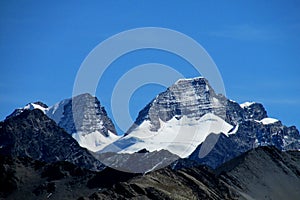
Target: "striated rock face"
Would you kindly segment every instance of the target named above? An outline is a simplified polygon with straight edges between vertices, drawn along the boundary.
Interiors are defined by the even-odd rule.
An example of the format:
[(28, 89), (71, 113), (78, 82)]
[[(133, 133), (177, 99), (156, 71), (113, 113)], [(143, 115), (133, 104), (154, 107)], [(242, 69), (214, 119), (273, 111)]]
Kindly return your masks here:
[[(52, 118), (54, 115), (58, 125), (63, 128), (75, 138), (80, 145), (92, 151), (98, 151), (114, 141), (118, 138), (115, 128), (110, 118), (108, 117), (104, 107), (101, 106), (99, 100), (95, 97), (93, 97), (89, 94), (83, 94), (60, 102), (49, 109), (47, 115)], [(61, 113), (60, 117), (57, 116)]]
[[(123, 137), (117, 141), (103, 149), (100, 153), (114, 151), (122, 153), (133, 153), (145, 149), (151, 152), (158, 151), (163, 149), (177, 155), (182, 158), (189, 156), (194, 151), (197, 146), (203, 142), (207, 135), (212, 132), (217, 133), (224, 132), (228, 133), (232, 126), (225, 121), (226, 117), (226, 106), (227, 100), (221, 95), (217, 95), (209, 85), (205, 78), (200, 77), (192, 79), (181, 79), (171, 86), (164, 92), (160, 94), (141, 111), (135, 122)], [(134, 143), (129, 141), (135, 141)]]
[[(67, 132), (71, 134), (79, 132), (86, 135), (93, 132), (99, 132), (105, 136), (109, 136), (109, 132), (115, 134), (116, 134), (115, 128), (110, 118), (108, 118), (107, 114), (104, 108), (100, 104), (99, 100), (95, 97), (94, 97), (89, 94), (83, 94), (70, 99), (58, 103), (58, 106), (52, 106), (46, 114), (50, 117), (56, 114), (59, 109), (63, 109), (62, 115), (61, 115), (60, 119), (56, 119), (56, 121), (60, 127), (64, 128)], [(60, 108), (61, 105), (64, 108)]]
[(139, 114), (134, 124), (127, 132), (128, 134), (143, 122), (146, 121), (151, 121), (151, 131), (157, 131), (160, 127), (160, 120), (166, 122), (175, 117), (179, 119), (184, 116), (198, 120), (204, 115), (208, 113), (211, 113), (218, 116), (223, 119), (229, 124), (234, 125), (246, 120), (261, 120), (267, 117), (267, 113), (261, 103), (252, 103), (251, 105), (242, 107), (237, 103), (226, 98), (221, 94), (216, 94), (205, 78), (201, 77), (190, 79), (180, 79), (173, 85), (164, 92), (160, 94), (143, 109)]
[(80, 147), (77, 142), (73, 139), (71, 135), (66, 132), (62, 128), (58, 127), (56, 123), (45, 115), (42, 111), (36, 109), (32, 110), (25, 110), (20, 114), (14, 117), (11, 117), (3, 122), (0, 122), (0, 154), (4, 155), (19, 156), (25, 156), (37, 160), (49, 162), (62, 161), (67, 161), (77, 165), (83, 167), (93, 170), (102, 170), (104, 166), (97, 160), (85, 149)]
[(151, 121), (151, 131), (156, 131), (160, 128), (160, 124), (159, 120), (166, 122), (170, 120), (175, 116), (178, 120), (183, 116), (190, 118), (200, 119), (204, 114), (209, 113), (213, 113), (223, 118), (225, 117), (225, 111), (226, 99), (221, 95), (216, 95), (213, 89), (209, 85), (206, 79), (201, 77), (191, 79), (182, 79), (178, 80), (175, 84), (170, 87), (164, 92), (160, 94), (141, 111), (140, 112), (134, 124), (127, 133), (128, 134), (137, 126), (141, 124), (145, 120)]
[(227, 99), (223, 95), (215, 93), (205, 78), (201, 77), (190, 79), (180, 79), (173, 85), (164, 92), (160, 94), (143, 109), (139, 114), (133, 126), (126, 132), (129, 134), (136, 127), (146, 120), (151, 121), (151, 131), (157, 131), (160, 127), (159, 119), (165, 122), (170, 120), (175, 116), (178, 120), (183, 116), (190, 118), (200, 119), (204, 115), (208, 113), (212, 113), (220, 117), (230, 124), (235, 125), (248, 119), (257, 120), (261, 120), (267, 117), (267, 113), (262, 104), (254, 103), (248, 106), (242, 107), (237, 103)]

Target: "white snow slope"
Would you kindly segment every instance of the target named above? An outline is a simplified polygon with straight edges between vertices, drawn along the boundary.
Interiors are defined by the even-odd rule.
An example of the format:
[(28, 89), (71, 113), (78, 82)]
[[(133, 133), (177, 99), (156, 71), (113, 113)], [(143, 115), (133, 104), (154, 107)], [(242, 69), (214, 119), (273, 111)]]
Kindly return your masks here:
[(88, 149), (91, 151), (96, 152), (101, 150), (118, 139), (121, 138), (108, 130), (109, 135), (108, 136), (104, 136), (104, 135), (97, 131), (96, 131), (88, 134), (80, 133), (82, 132), (73, 133), (72, 136), (79, 144), (80, 146)]
[[(204, 141), (209, 134), (214, 133), (216, 134), (223, 133), (228, 136), (229, 131), (234, 127), (229, 124), (219, 117), (211, 113), (207, 113), (198, 120), (184, 116), (177, 120), (175, 116), (170, 120), (166, 122), (160, 121), (161, 126), (159, 130), (154, 132), (150, 130), (151, 125), (149, 121), (145, 121), (128, 135), (119, 139), (117, 142), (120, 147), (126, 147), (119, 149), (119, 153), (133, 153), (146, 148), (150, 152), (164, 149), (183, 158), (189, 156), (196, 148), (200, 144)], [(129, 147), (128, 145), (128, 141), (135, 141)]]

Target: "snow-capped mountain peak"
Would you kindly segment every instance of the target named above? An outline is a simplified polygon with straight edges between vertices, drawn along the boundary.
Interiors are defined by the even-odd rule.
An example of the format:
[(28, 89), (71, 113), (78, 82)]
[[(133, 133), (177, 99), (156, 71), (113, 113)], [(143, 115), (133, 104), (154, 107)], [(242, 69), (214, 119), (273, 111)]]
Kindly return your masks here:
[(80, 145), (92, 151), (98, 151), (114, 141), (120, 137), (117, 134), (114, 126), (110, 118), (108, 117), (104, 107), (102, 107), (98, 99), (86, 93), (67, 99), (61, 101), (50, 107), (40, 102), (30, 103), (24, 107), (16, 110), (9, 116), (7, 118), (18, 115), (25, 110), (29, 110), (38, 109), (44, 112), (47, 116), (55, 121), (60, 127), (64, 129), (75, 138)]
[(108, 117), (104, 107), (102, 107), (98, 99), (86, 93), (62, 101), (49, 108), (47, 115), (51, 118), (55, 120), (59, 126), (63, 128), (75, 138), (81, 146), (86, 148), (92, 151), (98, 151), (114, 141), (118, 138), (115, 128), (110, 118)]
[(137, 152), (143, 149), (150, 151), (154, 151), (164, 149), (183, 158), (186, 157), (194, 151), (198, 145), (202, 143), (210, 133), (218, 134), (222, 133), (228, 135), (233, 126), (225, 121), (226, 99), (221, 95), (217, 95), (210, 86), (205, 78), (201, 77), (188, 79), (181, 79), (171, 86), (164, 92), (161, 93), (140, 112), (138, 118), (132, 126), (127, 132), (125, 136), (106, 148), (100, 152), (113, 151), (117, 151), (121, 153), (130, 153)]
[[(27, 109), (40, 109), (75, 138), (80, 145), (92, 151), (101, 153), (106, 152), (131, 153), (145, 151), (153, 151), (166, 150), (182, 158), (187, 158), (215, 167), (236, 156), (246, 151), (259, 146), (273, 145), (282, 150), (300, 149), (300, 135), (295, 126), (289, 127), (284, 126), (279, 120), (268, 117), (267, 112), (261, 103), (249, 102), (240, 104), (214, 92), (205, 78), (198, 77), (190, 79), (180, 79), (165, 91), (157, 95), (145, 108), (141, 110), (135, 122), (123, 137), (117, 135), (114, 126), (97, 98), (86, 93), (60, 102), (50, 107), (39, 102), (31, 103), (20, 109), (15, 110), (11, 115), (17, 115)], [(204, 153), (201, 149), (206, 149)]]
[(15, 109), (11, 114), (6, 117), (6, 119), (16, 116), (20, 114), (25, 110), (31, 110), (38, 109), (42, 111), (45, 115), (48, 109), (48, 106), (45, 104), (39, 101), (37, 102), (29, 103), (24, 106), (25, 107)]
[(38, 109), (44, 112), (45, 114), (48, 109), (48, 106), (44, 104), (41, 102), (33, 102), (35, 103), (31, 103), (27, 104), (24, 108), (23, 106), (23, 109), (28, 110)]
[[(274, 145), (280, 149), (300, 149), (300, 138), (299, 133), (296, 128), (283, 126), (280, 121), (268, 117), (267, 113), (262, 104), (253, 102), (247, 102), (243, 104), (239, 104), (234, 101), (228, 99), (222, 95), (215, 93), (205, 78), (200, 77), (189, 79), (181, 79), (177, 81), (165, 91), (161, 93), (144, 108), (140, 112), (135, 122), (124, 136), (105, 148), (99, 153), (113, 151), (121, 153), (131, 153), (138, 152), (145, 149), (151, 152), (163, 149), (167, 150), (181, 157), (190, 157), (195, 160), (205, 157), (210, 151), (208, 148), (215, 148), (211, 142), (214, 141), (218, 150), (212, 151), (219, 155), (210, 160), (200, 160), (213, 167), (224, 162), (226, 159), (231, 158), (254, 147), (265, 145)], [(202, 151), (202, 147), (207, 150)]]
[(181, 79), (171, 86), (164, 92), (161, 93), (140, 112), (133, 126), (127, 131), (126, 135), (130, 133), (135, 127), (139, 125), (145, 120), (149, 120), (151, 124), (151, 131), (157, 131), (160, 127), (160, 120), (166, 122), (170, 120), (174, 117), (181, 118), (179, 117), (186, 116), (189, 118), (193, 118), (198, 119), (207, 113), (213, 113), (224, 119), (225, 113), (224, 98), (220, 95), (215, 94), (214, 90), (210, 87), (206, 79), (202, 77), (199, 77), (191, 79)]

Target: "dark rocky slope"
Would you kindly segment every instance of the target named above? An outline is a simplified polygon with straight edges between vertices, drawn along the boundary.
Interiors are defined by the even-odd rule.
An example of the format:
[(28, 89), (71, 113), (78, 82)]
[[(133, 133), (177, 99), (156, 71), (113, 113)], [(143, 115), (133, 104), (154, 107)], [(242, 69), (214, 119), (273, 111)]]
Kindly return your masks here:
[(274, 147), (261, 147), (250, 151), (226, 163), (218, 168), (216, 172), (219, 174), (219, 178), (230, 187), (235, 188), (240, 194), (242, 199), (265, 199), (280, 200), (284, 199), (289, 200), (297, 200), (300, 196), (300, 151), (294, 151), (282, 152)]
[(260, 147), (244, 154), (226, 163), (215, 170), (202, 166), (181, 169), (175, 170), (170, 167), (165, 168), (145, 174), (133, 174), (117, 171), (110, 168), (106, 168), (100, 172), (96, 172), (81, 168), (71, 163), (62, 161), (53, 163), (47, 163), (39, 161), (35, 161), (27, 157), (0, 156), (0, 197), (7, 199), (24, 199), (25, 194), (27, 199), (137, 199), (241, 199), (298, 199), (300, 188), (300, 152), (293, 151), (285, 152), (281, 152), (273, 147)]
[(48, 162), (65, 161), (93, 170), (103, 170), (104, 165), (92, 156), (88, 150), (79, 146), (75, 139), (63, 129), (57, 126), (55, 122), (49, 118), (40, 110), (35, 109), (33, 110), (25, 110), (17, 116), (11, 117), (0, 123), (0, 154), (5, 155), (29, 157), (33, 159)]
[(245, 199), (249, 200), (256, 199), (286, 199), (288, 200), (299, 199), (300, 194), (300, 152), (296, 151), (282, 152), (274, 147), (258, 147), (257, 149), (253, 149), (226, 163), (214, 171), (202, 166), (173, 170), (166, 168), (141, 176), (137, 176), (126, 182), (117, 183), (111, 188), (102, 190), (101, 192), (97, 192), (90, 196), (89, 199)]
[(87, 182), (92, 176), (94, 172), (83, 169), (67, 162), (51, 163), (47, 164), (46, 162), (32, 160), (31, 158), (25, 157), (19, 157), (5, 156), (1, 155), (0, 158), (0, 199), (71, 199), (75, 199), (83, 195), (89, 195), (92, 190), (86, 187)]
[(34, 160), (28, 157), (16, 157), (0, 155), (0, 199), (27, 199), (25, 200), (34, 199), (77, 199), (83, 196), (87, 196), (97, 191), (101, 188), (108, 188), (120, 181), (126, 181), (136, 175), (118, 171), (108, 168), (105, 169), (100, 172), (91, 171), (77, 166), (71, 163), (63, 161), (52, 163), (48, 163)]

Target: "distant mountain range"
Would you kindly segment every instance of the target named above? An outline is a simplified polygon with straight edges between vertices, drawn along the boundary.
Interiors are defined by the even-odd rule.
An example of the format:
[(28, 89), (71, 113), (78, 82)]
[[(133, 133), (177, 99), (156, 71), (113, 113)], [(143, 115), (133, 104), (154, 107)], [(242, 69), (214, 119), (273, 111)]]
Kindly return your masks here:
[[(92, 199), (138, 198), (151, 199), (251, 199), (283, 199), (288, 193), (291, 200), (299, 196), (300, 156), (300, 134), (295, 126), (288, 127), (283, 125), (280, 120), (269, 118), (262, 104), (256, 102), (239, 104), (220, 94), (216, 94), (205, 78), (199, 77), (191, 79), (180, 79), (165, 91), (159, 94), (141, 110), (134, 123), (123, 136), (119, 136), (112, 121), (97, 98), (88, 94), (84, 94), (64, 100), (50, 107), (41, 102), (30, 103), (16, 110), (0, 123), (0, 153), (1, 157), (0, 180), (0, 196), (20, 199), (24, 193), (30, 193), (29, 198), (54, 198), (73, 199), (82, 196)], [(111, 175), (116, 181), (110, 180)], [(72, 192), (73, 187), (77, 192)], [(63, 193), (66, 189), (70, 192)]]
[(40, 109), (73, 137), (81, 146), (99, 154), (107, 152), (126, 153), (131, 154), (145, 149), (150, 152), (164, 150), (183, 158), (187, 158), (210, 166), (214, 168), (227, 161), (255, 147), (272, 145), (281, 150), (300, 150), (300, 135), (296, 127), (286, 127), (277, 119), (269, 118), (262, 104), (248, 102), (240, 105), (220, 94), (216, 94), (205, 78), (198, 77), (190, 79), (180, 79), (173, 85), (153, 99), (145, 108), (141, 110), (135, 122), (122, 137), (117, 135), (114, 125), (97, 98), (88, 94), (84, 94), (59, 102), (53, 106), (49, 107), (40, 102), (30, 103), (23, 108), (17, 109), (7, 118), (19, 115), (22, 111), (30, 109)]

